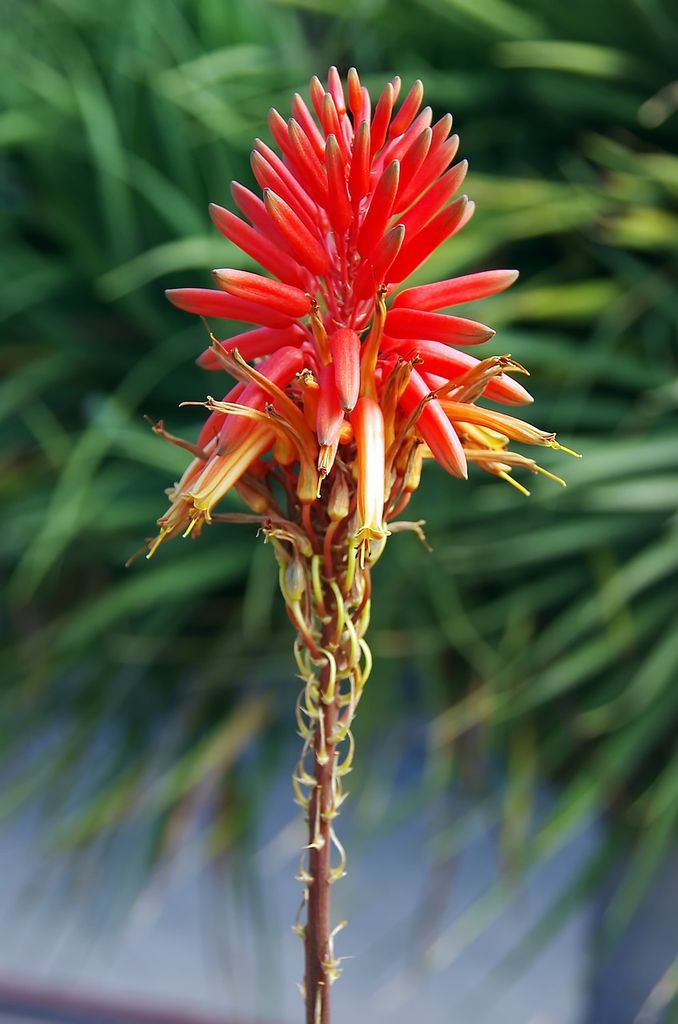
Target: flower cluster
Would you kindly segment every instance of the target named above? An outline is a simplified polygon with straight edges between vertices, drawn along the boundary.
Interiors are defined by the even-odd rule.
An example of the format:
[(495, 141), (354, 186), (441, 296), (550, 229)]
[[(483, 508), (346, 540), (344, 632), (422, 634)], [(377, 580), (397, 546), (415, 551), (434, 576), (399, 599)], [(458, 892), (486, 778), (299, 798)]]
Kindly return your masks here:
[(511, 474), (516, 465), (544, 473), (533, 460), (507, 449), (510, 441), (559, 447), (553, 436), (512, 416), (477, 404), (483, 398), (510, 406), (529, 404), (531, 395), (508, 374), (523, 369), (507, 355), (477, 360), (465, 350), (491, 338), (494, 332), (483, 324), (441, 310), (500, 292), (516, 280), (515, 270), (495, 270), (400, 290), (401, 284), (470, 219), (475, 205), (464, 195), (454, 199), (467, 173), (467, 161), (454, 162), (459, 142), (449, 114), (432, 124), (431, 107), (421, 109), (423, 86), (417, 80), (396, 111), (401, 79), (388, 81), (372, 111), (370, 96), (352, 68), (345, 87), (333, 67), (325, 87), (316, 76), (309, 85), (312, 110), (297, 93), (288, 122), (272, 109), (268, 123), (279, 152), (256, 139), (250, 162), (263, 196), (233, 182), (231, 195), (242, 216), (213, 204), (209, 211), (218, 230), (269, 273), (227, 269), (212, 271), (216, 289), (182, 288), (168, 291), (169, 300), (181, 309), (204, 317), (248, 323), (253, 328), (212, 344), (197, 360), (205, 370), (226, 371), (237, 382), (221, 400), (207, 399), (208, 417), (195, 444), (180, 442), (196, 456), (170, 493), (171, 507), (159, 520), (159, 533), (149, 544), (149, 556), (167, 537), (198, 532), (227, 492), (234, 487), (253, 514), (281, 516), (301, 524), (308, 535), (325, 537), (325, 569), (330, 577), (336, 568), (332, 545), (339, 521), (344, 521), (341, 560), (346, 560), (346, 544), (357, 546), (363, 561), (379, 554), (392, 521), (402, 511), (419, 482), (422, 459), (432, 457), (450, 474), (465, 479), (468, 461), (521, 488)]
[[(525, 370), (507, 355), (478, 359), (465, 350), (491, 338), (495, 332), (478, 322), (442, 310), (501, 292), (515, 281), (516, 271), (494, 270), (430, 284), (402, 287), (406, 279), (470, 220), (474, 207), (465, 195), (455, 199), (466, 174), (466, 161), (454, 163), (459, 143), (448, 114), (433, 124), (430, 106), (421, 109), (423, 89), (417, 81), (399, 105), (400, 78), (387, 82), (375, 106), (352, 68), (345, 86), (333, 67), (325, 86), (315, 77), (310, 86), (311, 108), (296, 94), (288, 122), (272, 109), (268, 123), (279, 153), (257, 139), (250, 162), (262, 196), (234, 182), (231, 195), (241, 215), (212, 205), (211, 216), (220, 232), (268, 273), (219, 268), (213, 272), (216, 289), (182, 288), (167, 293), (177, 307), (205, 318), (237, 321), (251, 328), (221, 341), (214, 337), (197, 362), (207, 371), (225, 371), (236, 382), (222, 399), (207, 398), (209, 414), (195, 444), (170, 436), (159, 422), (153, 429), (195, 456), (179, 482), (169, 492), (171, 503), (147, 549), (149, 558), (167, 538), (197, 533), (209, 521), (257, 522), (274, 549), (287, 610), (296, 629), (295, 656), (303, 687), (297, 702), (297, 723), (304, 747), (292, 781), (308, 825), (308, 841), (298, 876), (305, 890), (297, 929), (305, 944), (306, 1024), (328, 1024), (330, 986), (340, 972), (329, 915), (329, 888), (344, 872), (345, 854), (333, 827), (343, 799), (342, 778), (351, 768), (354, 746), (350, 729), (370, 671), (371, 657), (365, 638), (370, 615), (371, 569), (391, 532), (421, 527), (398, 518), (419, 484), (423, 459), (432, 458), (454, 477), (466, 478), (469, 461), (524, 490), (511, 474), (516, 467), (545, 473), (532, 459), (508, 449), (511, 441), (560, 448), (553, 436), (515, 417), (479, 403), (484, 400), (515, 407), (531, 402), (530, 395), (510, 374)], [(220, 512), (217, 505), (233, 488), (250, 511)]]

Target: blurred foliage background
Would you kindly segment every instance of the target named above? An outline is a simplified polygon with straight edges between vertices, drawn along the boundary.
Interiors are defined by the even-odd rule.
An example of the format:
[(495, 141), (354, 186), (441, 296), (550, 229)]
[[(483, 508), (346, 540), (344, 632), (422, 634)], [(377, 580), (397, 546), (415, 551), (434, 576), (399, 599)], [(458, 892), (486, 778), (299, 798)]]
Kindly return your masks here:
[[(625, 865), (605, 922), (607, 939), (623, 932), (673, 839), (678, 811), (678, 752), (675, 745), (678, 650), (678, 385), (676, 378), (678, 223), (678, 23), (661, 0), (614, 0), (610, 3), (491, 0), (148, 0), (6, 0), (1, 52), (2, 354), (2, 560), (7, 579), (0, 722), (0, 755), (9, 781), (0, 797), (1, 816), (36, 801), (53, 827), (54, 845), (100, 859), (122, 827), (134, 827), (138, 860), (125, 869), (139, 879), (178, 843), (198, 795), (212, 806), (204, 846), (212, 859), (241, 848), (272, 777), (287, 771), (294, 693), (290, 629), (279, 606), (273, 558), (247, 527), (218, 527), (126, 570), (123, 563), (148, 534), (185, 459), (151, 434), (144, 413), (186, 436), (198, 426), (194, 411), (176, 407), (213, 389), (215, 382), (192, 364), (205, 342), (201, 324), (164, 304), (163, 287), (207, 283), (210, 267), (247, 264), (210, 226), (207, 201), (229, 205), (229, 179), (251, 183), (248, 154), (272, 104), (287, 113), (290, 93), (335, 62), (343, 72), (353, 63), (374, 89), (393, 73), (423, 80), (436, 117), (450, 109), (471, 167), (466, 187), (479, 206), (472, 223), (419, 272), (421, 279), (498, 266), (520, 267), (519, 285), (482, 305), (482, 319), (500, 328), (491, 350), (509, 352), (532, 370), (533, 420), (585, 455), (581, 462), (554, 457), (547, 465), (568, 479), (565, 492), (538, 478), (529, 499), (476, 473), (466, 489), (433, 468), (412, 507), (426, 522), (431, 555), (410, 536), (394, 537), (378, 570), (372, 640), (377, 665), (358, 728), (360, 786), (370, 784), (372, 736), (398, 736), (404, 751), (424, 738), (426, 768), (414, 784), (419, 802), (463, 781), (496, 816), (509, 872), (546, 858), (595, 815), (607, 822), (605, 842), (541, 924), (541, 939), (620, 857)], [(557, 781), (560, 795), (544, 819), (533, 812), (539, 780)], [(464, 820), (440, 823), (440, 858), (464, 842)], [(480, 920), (491, 918), (492, 894)]]

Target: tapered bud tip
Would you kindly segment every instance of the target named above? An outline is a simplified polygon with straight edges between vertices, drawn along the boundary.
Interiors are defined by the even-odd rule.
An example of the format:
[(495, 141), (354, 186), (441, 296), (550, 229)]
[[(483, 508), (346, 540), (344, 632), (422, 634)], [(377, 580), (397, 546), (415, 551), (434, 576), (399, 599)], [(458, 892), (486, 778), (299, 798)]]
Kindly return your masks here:
[(287, 567), (284, 574), (283, 587), (285, 599), (290, 602), (295, 603), (299, 601), (303, 595), (306, 587), (306, 579), (302, 564), (298, 559), (294, 559)]
[(340, 521), (348, 516), (350, 509), (350, 493), (347, 481), (342, 473), (338, 473), (336, 477), (330, 493), (327, 507), (328, 515), (331, 521)]
[(347, 82), (349, 99), (349, 103), (354, 113), (360, 109), (362, 100), (360, 79), (357, 71), (355, 67), (351, 67), (348, 72), (347, 77)]
[(195, 364), (202, 369), (213, 369), (216, 367), (212, 364), (216, 363), (215, 354), (211, 348), (208, 348), (201, 353), (195, 360)]
[(271, 207), (276, 205), (277, 195), (269, 188), (264, 188), (262, 193), (263, 201), (267, 208)]
[(208, 212), (214, 224), (218, 226), (220, 221), (223, 221), (225, 213), (227, 215), (229, 212), (219, 205), (214, 203), (208, 203)]

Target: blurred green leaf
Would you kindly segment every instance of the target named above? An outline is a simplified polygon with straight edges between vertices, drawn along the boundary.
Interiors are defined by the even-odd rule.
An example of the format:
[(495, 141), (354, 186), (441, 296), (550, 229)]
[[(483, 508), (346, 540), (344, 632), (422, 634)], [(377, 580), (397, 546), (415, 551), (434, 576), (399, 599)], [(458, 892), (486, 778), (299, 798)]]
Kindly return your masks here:
[(534, 41), (507, 42), (499, 44), (496, 51), (498, 61), (503, 66), (517, 68), (537, 68), (605, 78), (622, 78), (633, 75), (643, 68), (640, 62), (632, 55), (612, 48), (589, 43), (565, 41), (549, 39), (542, 39)]

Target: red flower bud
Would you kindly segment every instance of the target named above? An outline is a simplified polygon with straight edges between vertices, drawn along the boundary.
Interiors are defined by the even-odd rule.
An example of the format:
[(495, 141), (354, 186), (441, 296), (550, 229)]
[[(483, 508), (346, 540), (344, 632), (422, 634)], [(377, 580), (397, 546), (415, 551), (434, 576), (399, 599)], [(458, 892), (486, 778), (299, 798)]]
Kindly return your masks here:
[(332, 365), (326, 365), (321, 368), (319, 375), (319, 392), (317, 404), (316, 432), (320, 446), (332, 446), (339, 436), (344, 420), (344, 413), (335, 381), (334, 371)]
[(462, 444), (438, 401), (433, 399), (421, 405), (424, 399), (430, 394), (430, 390), (417, 371), (413, 369), (410, 379), (400, 400), (400, 406), (408, 415), (412, 415), (421, 406), (421, 410), (416, 423), (417, 431), (428, 445), (436, 460), (448, 472), (463, 479), (467, 478), (467, 466)]
[(390, 311), (386, 320), (385, 331), (391, 337), (442, 341), (455, 344), (468, 345), (481, 344), (494, 336), (495, 331), (481, 323), (463, 318), (444, 314), (425, 312), (414, 309), (397, 308)]
[(360, 339), (356, 332), (348, 328), (343, 328), (330, 335), (329, 340), (332, 358), (336, 388), (342, 408), (346, 411), (352, 410), (357, 402), (360, 391)]
[(250, 272), (230, 269), (220, 269), (212, 272), (219, 286), (231, 294), (246, 301), (261, 303), (292, 318), (304, 317), (310, 310), (310, 297), (299, 289)]

